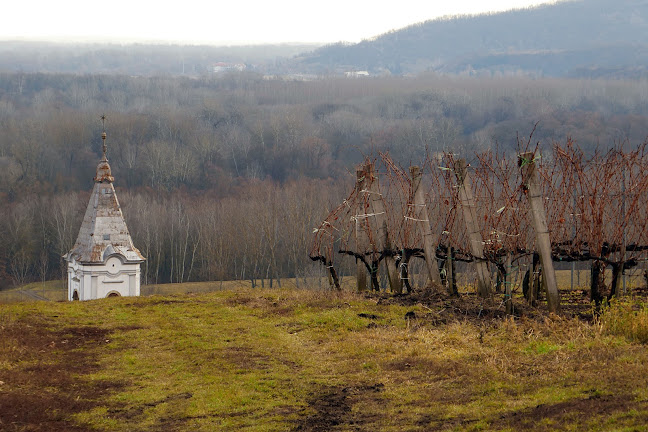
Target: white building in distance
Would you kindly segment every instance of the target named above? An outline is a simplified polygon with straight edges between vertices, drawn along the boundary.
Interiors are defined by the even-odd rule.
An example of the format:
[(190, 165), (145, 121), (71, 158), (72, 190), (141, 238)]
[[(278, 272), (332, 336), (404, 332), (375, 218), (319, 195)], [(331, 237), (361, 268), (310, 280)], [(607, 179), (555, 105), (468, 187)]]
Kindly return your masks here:
[(235, 63), (219, 62), (213, 65), (213, 74), (221, 74), (227, 72), (237, 71), (240, 72), (244, 71), (248, 67), (243, 63)]
[(103, 156), (97, 167), (94, 187), (85, 214), (75, 245), (64, 257), (68, 264), (68, 300), (90, 300), (114, 296), (140, 296), (140, 265), (145, 259), (134, 246), (123, 216), (113, 185), (113, 179), (106, 155), (105, 130), (102, 134), (103, 146)]

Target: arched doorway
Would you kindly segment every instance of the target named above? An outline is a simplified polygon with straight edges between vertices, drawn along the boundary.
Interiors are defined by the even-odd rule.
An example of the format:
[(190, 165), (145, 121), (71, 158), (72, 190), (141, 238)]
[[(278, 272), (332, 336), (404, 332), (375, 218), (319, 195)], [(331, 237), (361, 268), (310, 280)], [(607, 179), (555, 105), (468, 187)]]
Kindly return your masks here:
[(72, 300), (75, 301), (79, 301), (79, 297), (78, 292), (79, 291), (75, 290), (73, 292)]

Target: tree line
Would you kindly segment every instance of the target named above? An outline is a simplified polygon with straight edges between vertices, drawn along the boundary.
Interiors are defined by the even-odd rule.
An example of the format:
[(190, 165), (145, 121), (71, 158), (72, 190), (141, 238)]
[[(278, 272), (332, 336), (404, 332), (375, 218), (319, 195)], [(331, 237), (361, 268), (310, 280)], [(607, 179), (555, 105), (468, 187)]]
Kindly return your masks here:
[(285, 70), (285, 65), (290, 57), (317, 47), (312, 44), (274, 44), (235, 46), (181, 45), (169, 44), (162, 45), (146, 44), (74, 43), (58, 43), (38, 41), (0, 41), (0, 70), (5, 71), (32, 73), (41, 72), (57, 74), (114, 74), (146, 76), (199, 76), (211, 73), (214, 65), (220, 62), (245, 64), (248, 69), (273, 73), (278, 70)]
[[(215, 194), (195, 194), (180, 190), (163, 194), (117, 188), (117, 194), (134, 243), (147, 259), (142, 266), (142, 284), (204, 280), (250, 280), (253, 286), (263, 284), (265, 278), (280, 284), (280, 278), (294, 278), (298, 287), (307, 276), (319, 275), (319, 269), (311, 263), (306, 254), (312, 229), (319, 224), (329, 205), (337, 200), (337, 186), (329, 180), (302, 179), (281, 185), (272, 182), (253, 180), (239, 187), (235, 196), (220, 198)], [(3, 206), (0, 228), (3, 234), (0, 246), (3, 260), (0, 269), (5, 286), (39, 280), (59, 279), (65, 277), (67, 270), (62, 257), (74, 244), (89, 197), (89, 190), (41, 196), (33, 195)]]
[[(314, 270), (305, 263), (308, 244), (301, 242), (326, 215), (329, 196), (341, 197), (341, 185), (355, 176), (354, 166), (375, 150), (387, 152), (400, 164), (420, 163), (427, 155), (447, 150), (458, 153), (491, 148), (514, 149), (518, 132), (525, 134), (539, 121), (534, 137), (544, 141), (563, 140), (568, 135), (586, 152), (624, 140), (642, 142), (646, 134), (648, 82), (639, 80), (631, 81), (507, 78), (483, 79), (425, 75), (414, 78), (347, 79), (325, 78), (312, 81), (288, 81), (247, 73), (191, 78), (11, 73), (0, 73), (0, 276), (2, 286), (61, 276), (61, 257), (74, 242), (101, 151), (101, 114), (107, 114), (108, 152), (115, 182), (135, 243), (147, 257), (146, 282), (159, 282), (232, 278), (289, 277)], [(299, 220), (284, 212), (305, 205)], [(222, 221), (210, 228), (204, 224), (208, 218)], [(219, 270), (216, 262), (228, 263)]]

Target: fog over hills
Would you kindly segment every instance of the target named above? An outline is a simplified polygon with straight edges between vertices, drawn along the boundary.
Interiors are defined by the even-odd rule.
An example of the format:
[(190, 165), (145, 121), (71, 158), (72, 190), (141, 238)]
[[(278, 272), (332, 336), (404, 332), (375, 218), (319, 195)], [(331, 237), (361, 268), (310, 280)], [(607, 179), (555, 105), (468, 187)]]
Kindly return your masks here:
[(411, 25), (356, 44), (340, 43), (320, 47), (310, 44), (284, 44), (228, 47), (136, 44), (74, 44), (0, 41), (0, 72), (44, 72), (81, 74), (178, 75), (201, 76), (213, 73), (216, 64), (244, 64), (247, 72), (278, 75), (295, 74), (338, 75), (354, 71), (366, 71), (371, 75), (410, 75), (428, 72), (482, 76), (505, 75), (521, 75), (563, 77), (635, 78), (648, 76), (648, 0), (564, 0), (557, 3), (499, 13), (441, 18)]
[(645, 65), (648, 58), (648, 0), (573, 0), (531, 8), (491, 14), (454, 17), (427, 21), (353, 45), (337, 44), (325, 46), (301, 57), (301, 65), (311, 70), (321, 72), (343, 69), (367, 70), (374, 73), (409, 74), (429, 71), (478, 74), (489, 73), (527, 73), (550, 76), (612, 74), (630, 75), (645, 74)]
[(0, 72), (49, 73), (94, 74), (108, 74), (150, 76), (164, 75), (169, 76), (203, 76), (213, 73), (214, 67), (217, 63), (236, 64), (244, 64), (247, 71), (264, 73), (268, 71), (281, 70), (283, 62), (301, 52), (313, 50), (318, 45), (310, 44), (290, 44), (222, 46), (161, 44), (157, 45), (143, 44), (87, 43), (62, 43), (30, 41), (0, 41)]

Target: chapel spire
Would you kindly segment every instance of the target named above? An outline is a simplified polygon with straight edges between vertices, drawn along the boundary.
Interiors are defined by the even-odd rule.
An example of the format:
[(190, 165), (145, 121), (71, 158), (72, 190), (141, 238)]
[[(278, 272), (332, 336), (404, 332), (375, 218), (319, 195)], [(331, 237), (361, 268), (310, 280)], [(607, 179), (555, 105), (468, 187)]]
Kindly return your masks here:
[(102, 145), (103, 155), (102, 160), (106, 160), (107, 161), (106, 153), (107, 153), (106, 139), (107, 135), (105, 129), (105, 121), (106, 117), (104, 113), (101, 117), (102, 123)]
[(96, 173), (96, 177), (94, 179), (95, 183), (112, 183), (114, 179), (111, 174), (111, 169), (106, 155), (107, 151), (106, 141), (105, 122), (106, 117), (105, 114), (101, 116), (103, 130), (102, 133), (102, 150), (103, 154), (101, 159), (97, 167)]

